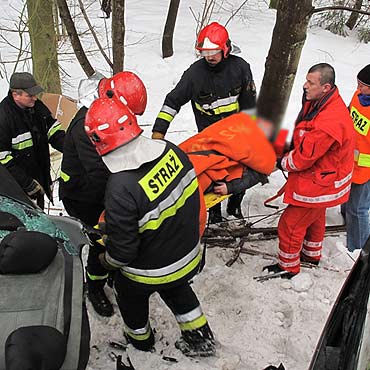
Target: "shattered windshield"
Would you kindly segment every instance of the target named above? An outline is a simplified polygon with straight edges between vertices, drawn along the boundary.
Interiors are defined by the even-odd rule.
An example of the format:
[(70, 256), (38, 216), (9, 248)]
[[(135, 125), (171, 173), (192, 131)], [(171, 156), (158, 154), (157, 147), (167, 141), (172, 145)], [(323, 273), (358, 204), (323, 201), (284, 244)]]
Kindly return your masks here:
[[(20, 203), (11, 198), (0, 195), (0, 210), (14, 215), (24, 224), (27, 230), (43, 232), (63, 242), (64, 247), (67, 252), (72, 255), (79, 255), (79, 250), (71, 242), (67, 234), (53, 223), (45, 213), (38, 209), (30, 207), (24, 203)], [(0, 229), (0, 239), (4, 238), (10, 231)]]

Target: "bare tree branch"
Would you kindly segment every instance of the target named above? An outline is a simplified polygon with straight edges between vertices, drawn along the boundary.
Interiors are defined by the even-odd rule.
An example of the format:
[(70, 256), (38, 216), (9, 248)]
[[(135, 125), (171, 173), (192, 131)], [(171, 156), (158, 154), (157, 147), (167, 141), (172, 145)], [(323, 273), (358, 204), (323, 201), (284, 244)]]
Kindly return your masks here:
[(327, 6), (329, 7), (313, 8), (312, 11), (308, 14), (314, 14), (320, 12), (334, 10), (343, 10), (352, 12), (356, 12), (360, 14), (369, 15), (370, 15), (370, 12), (361, 10), (359, 9), (355, 9), (350, 7), (342, 6)]
[(110, 67), (111, 68), (113, 69), (113, 64), (105, 52), (99, 40), (93, 27), (92, 26), (90, 21), (85, 10), (82, 0), (78, 0), (79, 5), (84, 18), (93, 37), (96, 43), (98, 48), (106, 61)]
[(240, 10), (247, 2), (249, 0), (245, 0), (237, 9), (236, 11), (232, 12), (231, 16), (229, 18), (225, 24), (224, 26), (226, 27), (228, 24), (233, 18)]

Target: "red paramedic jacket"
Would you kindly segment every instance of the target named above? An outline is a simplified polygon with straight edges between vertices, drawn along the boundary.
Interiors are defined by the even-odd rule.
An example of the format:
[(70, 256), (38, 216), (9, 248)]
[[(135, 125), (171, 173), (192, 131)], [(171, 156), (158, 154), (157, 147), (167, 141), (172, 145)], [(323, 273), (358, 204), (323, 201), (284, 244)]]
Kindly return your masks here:
[(312, 208), (331, 207), (347, 202), (349, 195), (353, 168), (354, 138), (353, 124), (348, 110), (339, 94), (336, 86), (319, 101), (308, 101), (304, 99), (302, 109), (297, 119), (293, 135), (293, 149), (286, 154), (281, 160), (281, 168), (289, 173), (284, 196), (284, 202), (293, 205)]

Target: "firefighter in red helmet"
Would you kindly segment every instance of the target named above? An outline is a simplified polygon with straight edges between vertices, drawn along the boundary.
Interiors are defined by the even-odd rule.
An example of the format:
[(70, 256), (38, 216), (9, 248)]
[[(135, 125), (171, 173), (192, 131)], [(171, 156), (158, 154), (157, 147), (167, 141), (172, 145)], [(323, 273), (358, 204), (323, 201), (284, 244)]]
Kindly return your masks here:
[(114, 283), (118, 305), (125, 325), (125, 334), (131, 344), (139, 350), (150, 351), (154, 344), (154, 333), (150, 325), (148, 314), (150, 296), (156, 291), (172, 311), (180, 327), (182, 336), (175, 344), (186, 356), (209, 356), (215, 354), (215, 343), (212, 332), (198, 300), (188, 281), (198, 272), (202, 254), (200, 243), (199, 222), (200, 197), (197, 178), (193, 166), (185, 153), (172, 143), (160, 140), (154, 140), (144, 137), (132, 111), (118, 100), (116, 96), (97, 99), (88, 110), (85, 122), (85, 130), (111, 173), (106, 189), (105, 200), (106, 251), (98, 257), (105, 268), (115, 270)]
[[(168, 93), (154, 124), (152, 138), (159, 139), (164, 137), (172, 121), (183, 105), (190, 101), (191, 103), (197, 127), (199, 132), (210, 125), (226, 117), (243, 110), (250, 110), (256, 107), (256, 90), (249, 64), (242, 58), (232, 54), (231, 42), (226, 28), (216, 22), (212, 22), (201, 30), (197, 39), (196, 48), (202, 57), (194, 63), (185, 71), (180, 80), (173, 90)], [(229, 199), (227, 210), (228, 214), (241, 218), (241, 203), (244, 193), (235, 194)], [(221, 204), (210, 209), (210, 222), (221, 222)]]
[[(67, 212), (70, 216), (78, 218), (90, 226), (95, 226), (98, 222), (99, 217), (104, 208), (104, 197), (105, 189), (110, 173), (86, 134), (84, 127), (86, 113), (92, 103), (99, 95), (106, 96), (107, 92), (111, 95), (116, 95), (119, 100), (122, 95), (126, 96), (126, 102), (131, 110), (136, 114), (142, 114), (146, 106), (146, 88), (138, 76), (131, 72), (123, 71), (110, 78), (106, 78), (98, 72), (86, 79), (80, 81), (78, 92), (80, 108), (67, 129), (64, 144), (65, 155), (63, 155), (59, 185), (59, 196)], [(106, 294), (104, 289), (108, 276), (108, 271), (101, 266), (98, 256), (102, 251), (101, 245), (94, 241), (89, 248), (86, 271), (87, 289), (87, 295), (94, 309), (100, 316), (113, 316), (113, 307)]]

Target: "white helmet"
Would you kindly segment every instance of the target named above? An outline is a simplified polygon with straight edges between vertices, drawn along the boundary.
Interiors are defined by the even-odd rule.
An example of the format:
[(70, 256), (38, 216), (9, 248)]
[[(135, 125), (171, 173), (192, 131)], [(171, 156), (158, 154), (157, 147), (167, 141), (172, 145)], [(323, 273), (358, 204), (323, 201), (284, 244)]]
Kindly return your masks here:
[(81, 105), (89, 108), (93, 101), (99, 97), (98, 88), (101, 81), (106, 79), (104, 75), (97, 71), (87, 79), (83, 79), (79, 82), (78, 91), (78, 100)]

